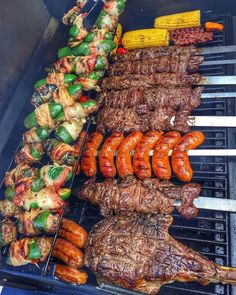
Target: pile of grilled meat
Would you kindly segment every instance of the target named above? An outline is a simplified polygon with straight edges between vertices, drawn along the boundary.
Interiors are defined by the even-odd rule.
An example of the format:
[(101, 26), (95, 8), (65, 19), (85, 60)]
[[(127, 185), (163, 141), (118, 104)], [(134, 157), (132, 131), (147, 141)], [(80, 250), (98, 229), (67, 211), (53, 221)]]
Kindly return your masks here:
[(192, 110), (200, 105), (203, 88), (194, 86), (201, 82), (201, 77), (197, 72), (204, 58), (200, 55), (200, 50), (194, 47), (174, 47), (143, 49), (134, 51), (124, 55), (117, 55), (113, 58), (114, 62), (110, 67), (108, 73), (108, 77), (104, 78), (102, 84), (102, 93), (100, 94), (99, 101), (100, 110), (97, 121), (97, 129), (103, 133), (107, 130), (111, 131), (120, 130), (127, 132), (138, 130), (145, 132), (153, 129), (167, 131), (174, 130), (182, 132), (189, 132), (188, 117)]

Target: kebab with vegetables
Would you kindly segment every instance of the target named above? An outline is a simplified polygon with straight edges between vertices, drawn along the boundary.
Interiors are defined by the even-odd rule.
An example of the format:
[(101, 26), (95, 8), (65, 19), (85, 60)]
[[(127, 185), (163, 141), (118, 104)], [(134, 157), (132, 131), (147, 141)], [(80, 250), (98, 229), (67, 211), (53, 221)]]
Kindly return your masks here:
[(16, 156), (15, 160), (16, 164), (23, 163), (30, 165), (37, 163), (41, 160), (44, 153), (43, 147), (41, 143), (30, 143), (32, 144), (27, 144), (23, 146), (23, 147), (16, 155)]
[(6, 219), (0, 222), (0, 249), (5, 246), (9, 244), (10, 244), (16, 240), (17, 232), (16, 227), (14, 223), (14, 222), (9, 219)]

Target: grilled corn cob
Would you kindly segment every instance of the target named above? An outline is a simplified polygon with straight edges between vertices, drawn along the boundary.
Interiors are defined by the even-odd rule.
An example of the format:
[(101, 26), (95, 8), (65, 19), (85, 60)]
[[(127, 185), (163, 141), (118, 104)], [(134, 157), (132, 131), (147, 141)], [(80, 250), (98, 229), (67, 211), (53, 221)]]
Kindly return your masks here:
[(155, 19), (154, 26), (155, 28), (162, 29), (173, 30), (181, 28), (200, 27), (201, 25), (201, 15), (200, 10), (196, 10), (194, 11), (186, 12), (169, 15), (162, 16)]
[(167, 30), (163, 29), (145, 29), (141, 30), (138, 30), (126, 32), (123, 36), (122, 41), (124, 48), (130, 50), (149, 47), (166, 46), (170, 45), (169, 44), (169, 34)]

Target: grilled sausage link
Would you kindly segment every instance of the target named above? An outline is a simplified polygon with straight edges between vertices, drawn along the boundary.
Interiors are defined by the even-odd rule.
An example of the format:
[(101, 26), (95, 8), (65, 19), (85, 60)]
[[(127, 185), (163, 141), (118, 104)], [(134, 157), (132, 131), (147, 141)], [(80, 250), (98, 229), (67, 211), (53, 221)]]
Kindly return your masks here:
[(85, 272), (80, 270), (74, 269), (68, 266), (56, 264), (55, 271), (55, 277), (56, 277), (61, 280), (72, 283), (76, 283), (77, 285), (86, 284), (88, 276)]
[(76, 246), (80, 248), (83, 248), (86, 242), (88, 235), (84, 228), (82, 227), (78, 224), (68, 219), (64, 218), (63, 217), (62, 224), (62, 229), (60, 229), (59, 234), (59, 236), (66, 239)]
[(65, 263), (73, 268), (78, 269), (84, 266), (84, 256), (83, 252), (74, 245), (71, 243), (63, 239), (59, 238), (56, 241), (55, 246), (53, 252), (53, 257), (57, 258), (61, 260)]
[(103, 135), (100, 133), (96, 131), (96, 132), (91, 133), (85, 145), (85, 148), (82, 155), (81, 164), (81, 168), (84, 175), (88, 177), (92, 177), (96, 175), (97, 173), (97, 166), (96, 161), (97, 151), (103, 140)]
[(173, 149), (172, 160), (171, 162), (173, 171), (177, 178), (182, 181), (187, 182), (191, 181), (192, 177), (193, 177), (193, 173), (189, 159), (188, 152), (189, 150), (194, 149), (201, 145), (204, 141), (205, 137), (203, 133), (198, 131), (194, 131), (189, 133), (182, 137), (178, 143)]
[(104, 143), (100, 152), (99, 159), (100, 170), (104, 177), (107, 178), (113, 178), (115, 177), (117, 172), (116, 169), (115, 165), (114, 160), (115, 153), (121, 143), (124, 139), (124, 137), (123, 132), (119, 131), (116, 131), (112, 133), (112, 134)]
[(126, 137), (120, 145), (118, 151), (116, 159), (116, 165), (119, 176), (123, 179), (129, 175), (133, 175), (134, 173), (132, 163), (132, 157), (130, 153), (131, 151), (135, 149), (137, 145), (141, 140), (143, 136), (142, 132), (138, 131), (134, 131)]
[(142, 139), (137, 145), (135, 151), (133, 159), (133, 166), (134, 172), (139, 179), (143, 180), (152, 176), (152, 171), (150, 161), (149, 152), (153, 149), (160, 138), (163, 134), (163, 132), (159, 132), (154, 130), (145, 134)]
[(180, 139), (181, 137), (180, 133), (175, 131), (173, 131), (166, 134), (162, 137), (160, 139), (157, 143), (154, 149), (154, 151), (152, 159), (152, 166), (155, 176), (162, 180), (168, 180), (172, 177), (172, 172), (169, 159), (169, 153), (171, 149), (175, 146)]

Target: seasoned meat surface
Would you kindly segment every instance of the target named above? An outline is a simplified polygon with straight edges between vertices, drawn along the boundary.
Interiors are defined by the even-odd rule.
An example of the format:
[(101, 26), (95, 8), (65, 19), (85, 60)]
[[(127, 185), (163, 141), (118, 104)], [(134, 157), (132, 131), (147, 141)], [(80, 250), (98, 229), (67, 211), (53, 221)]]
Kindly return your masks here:
[(211, 282), (236, 283), (236, 270), (232, 268), (228, 268), (219, 266), (172, 238), (168, 233), (168, 229), (174, 219), (170, 215), (145, 215), (132, 213), (134, 214), (117, 215), (103, 220), (92, 228), (88, 238), (85, 251), (85, 264), (90, 270), (96, 274), (98, 281), (114, 284), (119, 286), (148, 294), (156, 294), (162, 285), (176, 281), (184, 282), (195, 281), (203, 284), (207, 284)]
[(183, 186), (176, 186), (167, 181), (161, 182), (157, 179), (147, 179), (143, 181), (137, 179), (133, 176), (128, 176), (126, 179), (119, 182), (115, 179), (109, 179), (100, 183), (95, 181), (95, 179), (91, 179), (86, 182), (79, 194), (79, 198), (90, 201), (93, 204), (97, 204), (100, 206), (102, 215), (107, 216), (112, 215), (114, 211), (117, 214), (124, 212), (137, 212), (149, 214), (150, 213), (157, 213), (170, 214), (174, 209), (174, 204), (175, 200), (181, 200), (182, 204), (178, 209), (178, 210), (184, 217), (189, 219), (198, 215), (198, 209), (193, 204), (194, 199), (199, 196), (201, 188), (199, 184), (187, 184)]

